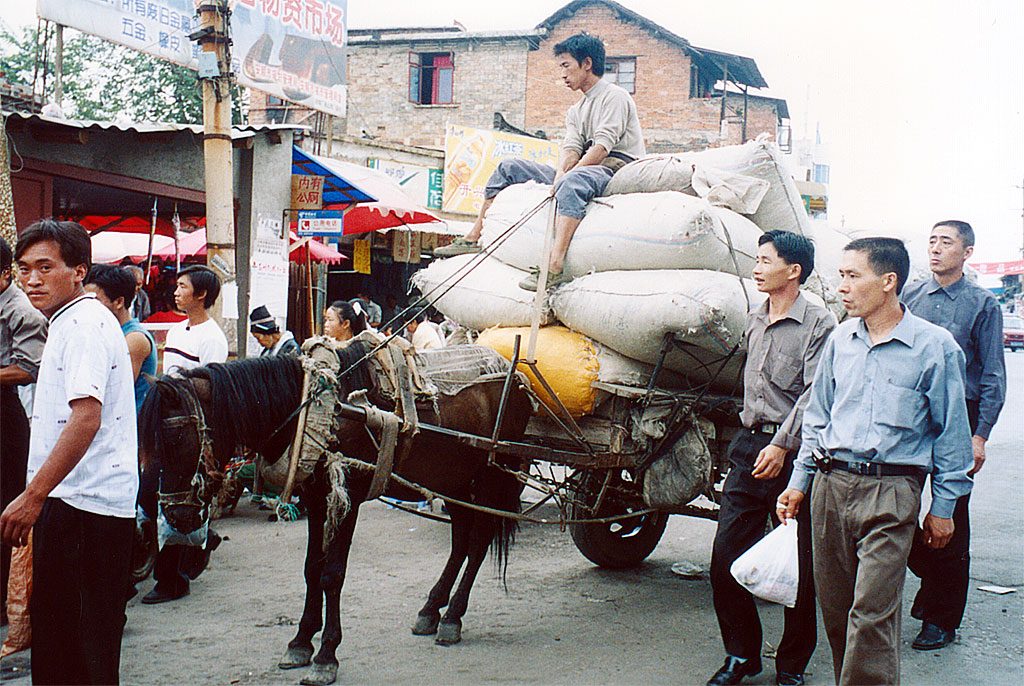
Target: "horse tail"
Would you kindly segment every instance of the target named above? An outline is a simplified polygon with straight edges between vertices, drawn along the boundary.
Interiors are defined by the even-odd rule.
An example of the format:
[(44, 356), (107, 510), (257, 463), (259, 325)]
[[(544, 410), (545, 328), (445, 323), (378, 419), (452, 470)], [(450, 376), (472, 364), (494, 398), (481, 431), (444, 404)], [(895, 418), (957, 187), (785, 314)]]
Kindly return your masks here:
[[(485, 479), (485, 484), (480, 488), (482, 504), (504, 511), (517, 514), (521, 511), (520, 497), (523, 490), (523, 484), (511, 474), (494, 469), (488, 469), (490, 478)], [(500, 573), (503, 586), (507, 593), (507, 571), (509, 556), (519, 529), (519, 522), (516, 518), (491, 515), (485, 515), (492, 520), (492, 536), (490, 546), (491, 555), (496, 568)]]

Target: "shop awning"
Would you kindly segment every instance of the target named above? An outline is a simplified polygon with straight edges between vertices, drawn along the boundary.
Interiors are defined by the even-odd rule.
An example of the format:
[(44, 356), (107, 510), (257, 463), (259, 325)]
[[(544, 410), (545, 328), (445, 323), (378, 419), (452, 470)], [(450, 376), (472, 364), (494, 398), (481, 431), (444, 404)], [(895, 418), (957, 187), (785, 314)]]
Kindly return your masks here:
[[(293, 148), (293, 173), (321, 175), (325, 176), (323, 197), (324, 209), (339, 209), (346, 210), (344, 218), (344, 235), (367, 233), (388, 228), (442, 221), (439, 217), (409, 197), (397, 183), (385, 175), (370, 168), (334, 159), (315, 156)], [(351, 199), (361, 193), (366, 199)]]

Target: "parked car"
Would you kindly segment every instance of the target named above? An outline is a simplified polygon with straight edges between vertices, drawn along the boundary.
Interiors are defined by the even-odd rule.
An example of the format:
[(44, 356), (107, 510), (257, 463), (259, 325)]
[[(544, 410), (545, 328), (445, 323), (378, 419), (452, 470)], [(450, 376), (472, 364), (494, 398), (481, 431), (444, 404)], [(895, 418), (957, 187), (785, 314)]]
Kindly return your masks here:
[(1018, 350), (1024, 350), (1024, 321), (1021, 317), (1014, 315), (1004, 315), (1003, 324), (1004, 338), (1004, 348), (1008, 349), (1012, 352)]

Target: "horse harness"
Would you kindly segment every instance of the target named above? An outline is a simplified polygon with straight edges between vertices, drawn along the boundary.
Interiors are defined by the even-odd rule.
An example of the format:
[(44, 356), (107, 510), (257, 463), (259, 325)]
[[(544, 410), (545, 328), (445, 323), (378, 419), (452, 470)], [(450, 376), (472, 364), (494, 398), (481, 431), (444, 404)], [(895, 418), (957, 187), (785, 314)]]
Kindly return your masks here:
[(162, 422), (165, 427), (172, 428), (187, 425), (194, 427), (200, 448), (200, 452), (195, 472), (190, 482), (190, 490), (167, 493), (158, 491), (158, 501), (162, 509), (172, 506), (190, 506), (205, 510), (223, 479), (223, 473), (218, 469), (214, 452), (212, 433), (207, 423), (192, 380), (188, 380), (188, 390), (179, 394), (187, 406), (188, 414), (167, 418)]

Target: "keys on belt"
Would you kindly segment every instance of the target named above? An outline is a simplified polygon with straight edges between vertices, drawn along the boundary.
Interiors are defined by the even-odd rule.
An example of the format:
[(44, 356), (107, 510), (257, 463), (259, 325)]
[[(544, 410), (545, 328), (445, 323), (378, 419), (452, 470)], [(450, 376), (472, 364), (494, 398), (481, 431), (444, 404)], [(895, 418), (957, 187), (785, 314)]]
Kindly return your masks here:
[(849, 462), (836, 459), (826, 451), (817, 448), (812, 451), (812, 457), (817, 468), (821, 472), (827, 474), (834, 469), (857, 475), (885, 477), (892, 476), (914, 476), (921, 477), (925, 476), (925, 470), (919, 467), (908, 465), (889, 464), (865, 461)]

